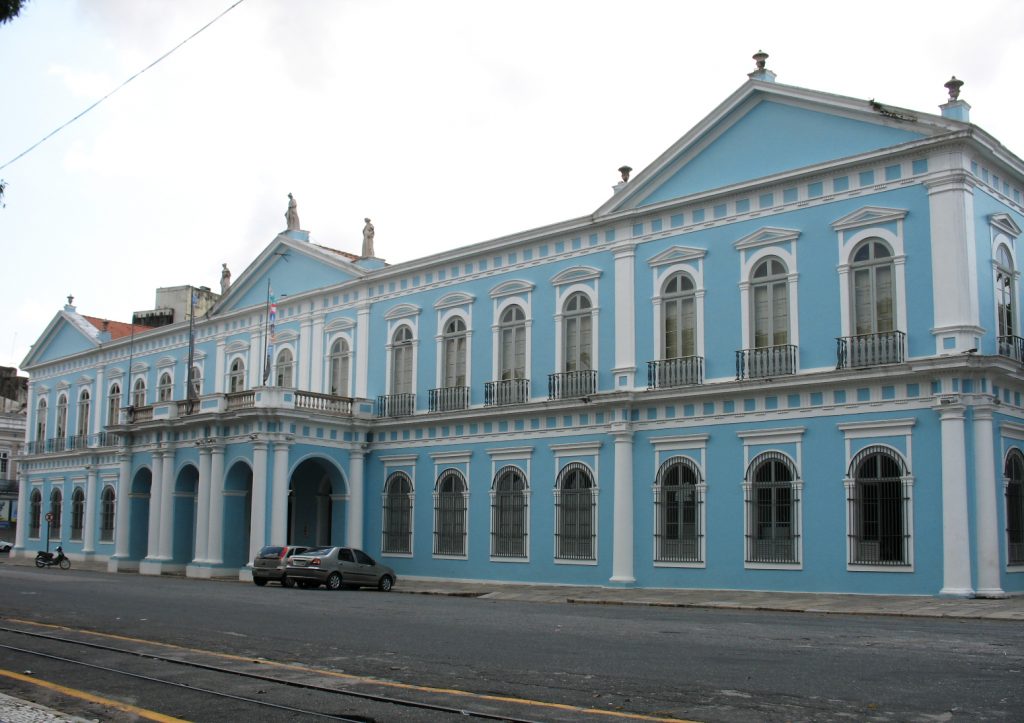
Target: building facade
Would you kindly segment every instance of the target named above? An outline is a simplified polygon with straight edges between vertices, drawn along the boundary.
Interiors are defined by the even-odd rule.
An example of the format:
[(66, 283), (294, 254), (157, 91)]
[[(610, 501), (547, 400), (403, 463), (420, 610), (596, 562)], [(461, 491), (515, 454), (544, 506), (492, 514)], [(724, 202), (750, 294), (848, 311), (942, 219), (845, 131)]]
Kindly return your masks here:
[(23, 364), (31, 377), (16, 549), (29, 555), (50, 537), (76, 557), (107, 559), (110, 569), (246, 577), (253, 554), (263, 543), (349, 544), (382, 558), (402, 576), (596, 585), (995, 596), (1024, 591), (1024, 375), (1016, 248), (1024, 221), (1024, 163), (970, 120), (956, 81), (936, 115), (779, 84), (759, 57), (749, 80), (642, 172), (617, 184), (610, 200), (588, 216), (396, 265), (319, 247), (297, 226), (278, 235), (199, 320), (142, 331), (81, 315), (71, 303), (56, 315)]
[(17, 467), (25, 437), (26, 423), (27, 377), (19, 376), (16, 369), (8, 367), (0, 367), (0, 541), (13, 542), (15, 537), (17, 521), (18, 480)]

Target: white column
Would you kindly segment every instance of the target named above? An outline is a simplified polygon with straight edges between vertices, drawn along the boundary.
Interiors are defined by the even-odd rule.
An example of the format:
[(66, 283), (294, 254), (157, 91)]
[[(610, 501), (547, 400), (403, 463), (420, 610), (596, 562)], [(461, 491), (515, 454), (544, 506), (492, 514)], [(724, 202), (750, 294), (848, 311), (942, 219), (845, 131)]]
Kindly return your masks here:
[[(265, 339), (263, 327), (251, 334), (247, 367), (248, 386), (246, 387), (250, 389), (263, 385), (263, 371), (267, 364), (266, 360)], [(269, 374), (273, 375), (273, 369), (270, 369)]]
[(947, 397), (937, 409), (940, 416), (941, 434), (943, 548), (943, 586), (939, 594), (955, 596), (972, 596), (970, 549), (967, 511), (968, 503), (965, 440), (964, 407), (958, 400)]
[(636, 385), (635, 300), (634, 266), (635, 260), (635, 243), (630, 241), (614, 247), (614, 287), (615, 309), (614, 327), (615, 331), (614, 339), (615, 359), (613, 373), (613, 388), (618, 388), (618, 377), (623, 375), (627, 376), (627, 385), (630, 389)]
[(162, 451), (158, 450), (152, 453), (152, 468), (149, 501), (149, 511), (146, 560), (153, 560), (158, 559), (160, 551), (159, 543), (160, 539), (160, 533), (162, 490), (164, 456)]
[(355, 334), (355, 348), (353, 352), (355, 360), (355, 382), (354, 396), (358, 398), (367, 398), (368, 392), (368, 370), (369, 340), (370, 308), (368, 303), (359, 307), (357, 314), (357, 324)]
[(24, 549), (29, 519), (29, 497), (31, 490), (26, 477), (19, 470), (18, 479), (18, 487), (19, 491), (18, 502), (18, 523), (16, 533), (15, 545), (17, 549)]
[(96, 370), (96, 377), (93, 395), (93, 403), (91, 411), (93, 418), (91, 426), (92, 432), (97, 434), (103, 431), (103, 426), (102, 422), (104, 409), (106, 405), (106, 398), (104, 386), (105, 367), (99, 366)]
[(346, 512), (346, 544), (352, 547), (363, 548), (364, 480), (364, 466), (365, 454), (362, 448), (350, 451), (349, 480), (349, 491)]
[(325, 392), (323, 381), (324, 359), (324, 312), (318, 312), (314, 315), (313, 322), (311, 342), (308, 361), (310, 373), (309, 385), (305, 389), (315, 392)]
[(117, 488), (115, 530), (115, 558), (127, 560), (129, 556), (130, 530), (129, 524), (130, 520), (130, 496), (131, 482), (130, 478), (131, 464), (131, 455), (129, 451), (124, 451), (119, 454), (119, 474)]
[(214, 387), (213, 391), (217, 394), (223, 394), (226, 390), (226, 382), (225, 373), (226, 375), (225, 339), (222, 337), (217, 340), (216, 347), (215, 370)]
[(266, 532), (267, 476), (268, 445), (266, 441), (258, 440), (253, 442), (253, 471), (250, 528), (250, 545), (249, 560), (253, 560), (261, 547), (267, 544)]
[(87, 555), (95, 552), (96, 535), (97, 485), (97, 472), (94, 466), (90, 464), (85, 466), (87, 473), (86, 493), (84, 514), (83, 545), (82, 552)]
[(159, 559), (167, 561), (171, 560), (173, 556), (172, 546), (173, 542), (173, 511), (174, 469), (175, 452), (173, 448), (168, 448), (164, 453), (164, 458), (161, 477), (161, 491), (159, 541), (159, 550), (158, 555)]
[(311, 367), (314, 363), (311, 352), (311, 340), (314, 333), (313, 328), (313, 322), (310, 318), (306, 318), (301, 321), (296, 358), (297, 374), (296, 384), (298, 389), (308, 391), (322, 391), (311, 386)]
[(194, 564), (201, 564), (206, 562), (208, 558), (207, 548), (208, 542), (211, 490), (211, 450), (207, 445), (199, 448), (199, 472), (195, 535), (196, 533)]
[(611, 582), (624, 583), (635, 583), (634, 568), (634, 529), (633, 433), (628, 424), (614, 424), (610, 433), (614, 440), (613, 550)]
[(289, 481), (288, 476), (288, 461), (290, 445), (288, 442), (276, 442), (274, 446), (273, 467), (273, 476), (271, 482), (271, 527), (270, 544), (286, 544), (292, 542), (287, 538), (287, 518)]
[(998, 505), (997, 496), (1002, 487), (1001, 480), (997, 476), (994, 458), (993, 411), (991, 403), (973, 407), (973, 420), (975, 475), (975, 538), (977, 553), (977, 582), (976, 597), (1003, 597), (1005, 594), (1001, 587), (999, 550), (1001, 537), (997, 511)]
[(212, 565), (218, 565), (222, 563), (223, 537), (224, 477), (224, 445), (216, 445), (211, 450), (210, 479), (209, 528), (207, 543), (207, 562)]

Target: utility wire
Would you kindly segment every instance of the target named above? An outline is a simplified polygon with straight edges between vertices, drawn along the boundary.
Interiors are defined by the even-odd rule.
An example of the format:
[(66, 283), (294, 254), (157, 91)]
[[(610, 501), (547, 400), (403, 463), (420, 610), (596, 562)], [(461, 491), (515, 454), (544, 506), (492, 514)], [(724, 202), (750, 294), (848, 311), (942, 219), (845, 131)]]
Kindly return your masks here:
[(207, 23), (170, 50), (130, 77), (104, 96), (9, 161), (0, 166), (1, 171), (36, 148), (53, 136), (88, 113), (142, 74), (155, 66), (208, 28), (229, 12), (242, 3), (245, 0), (238, 0)]

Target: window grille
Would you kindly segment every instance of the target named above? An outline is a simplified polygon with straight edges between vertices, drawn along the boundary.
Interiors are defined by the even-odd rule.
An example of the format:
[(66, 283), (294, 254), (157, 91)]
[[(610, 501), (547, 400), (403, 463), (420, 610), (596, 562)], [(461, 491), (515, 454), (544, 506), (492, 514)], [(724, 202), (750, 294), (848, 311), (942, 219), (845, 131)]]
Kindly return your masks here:
[(596, 522), (595, 518), (596, 508), (594, 484), (590, 470), (582, 463), (575, 462), (564, 466), (557, 477), (555, 493), (556, 520), (556, 558), (564, 560), (595, 560)]
[(112, 487), (106, 487), (102, 493), (101, 502), (100, 533), (99, 538), (101, 542), (108, 542), (113, 541), (114, 537), (115, 507), (115, 493)]
[(6, 479), (7, 477), (8, 471), (9, 453), (6, 451), (0, 451), (0, 478)]
[(799, 536), (797, 523), (799, 499), (798, 487), (795, 483), (798, 477), (794, 463), (788, 456), (779, 452), (765, 452), (750, 462), (744, 486), (747, 512), (746, 552), (746, 562), (783, 564), (799, 562), (797, 553)]
[(703, 497), (699, 484), (700, 476), (695, 464), (685, 457), (675, 456), (665, 461), (658, 470), (654, 493), (656, 528), (656, 560), (662, 562), (701, 562), (703, 532), (701, 524)]
[(38, 490), (34, 490), (31, 495), (30, 501), (29, 526), (29, 537), (37, 540), (40, 536), (40, 526), (42, 514), (42, 505), (41, 494)]
[(464, 556), (466, 552), (466, 544), (467, 486), (462, 473), (456, 470), (446, 470), (439, 478), (434, 496), (435, 512), (434, 555)]
[(516, 558), (523, 558), (527, 556), (527, 507), (526, 478), (518, 467), (510, 465), (499, 470), (495, 477), (492, 492), (491, 556), (495, 557)]
[(903, 463), (887, 447), (871, 446), (858, 453), (851, 462), (852, 484), (848, 486), (850, 564), (890, 566), (910, 565), (910, 538), (908, 530), (910, 476)]
[(1019, 450), (1014, 449), (1008, 454), (1005, 470), (1005, 476), (1007, 481), (1005, 491), (1006, 503), (1007, 565), (1024, 565), (1024, 457)]
[(49, 524), (49, 539), (54, 540), (61, 540), (62, 510), (62, 495), (60, 490), (54, 489), (51, 495), (50, 502), (50, 512), (52, 515), (52, 520)]
[(412, 527), (412, 485), (408, 476), (401, 472), (395, 472), (390, 475), (385, 485), (382, 551), (386, 553), (405, 554), (411, 553)]
[(80, 541), (82, 538), (84, 515), (84, 505), (85, 501), (83, 493), (79, 488), (73, 492), (71, 509), (72, 513), (71, 520), (70, 539)]

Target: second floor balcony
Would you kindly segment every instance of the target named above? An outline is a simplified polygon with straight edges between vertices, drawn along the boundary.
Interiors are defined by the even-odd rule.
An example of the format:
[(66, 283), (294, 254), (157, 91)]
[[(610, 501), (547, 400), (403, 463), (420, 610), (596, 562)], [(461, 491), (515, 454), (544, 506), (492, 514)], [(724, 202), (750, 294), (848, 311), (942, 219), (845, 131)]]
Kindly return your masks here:
[(1018, 362), (1024, 363), (1024, 337), (1016, 336), (999, 336), (997, 339), (997, 354), (1001, 356), (1008, 357)]
[(798, 348), (794, 345), (776, 345), (767, 347), (740, 350), (736, 351), (736, 379), (742, 379), (769, 378), (795, 374)]
[(400, 394), (381, 395), (377, 397), (376, 404), (376, 417), (400, 417), (414, 415), (416, 404), (416, 395), (412, 393), (402, 393)]
[(456, 386), (454, 387), (437, 388), (429, 390), (429, 410), (432, 412), (442, 412), (462, 410), (468, 408), (470, 397), (470, 388), (463, 386)]
[(87, 435), (77, 435), (34, 440), (29, 442), (25, 449), (26, 454), (45, 454), (76, 451), (75, 450), (115, 447), (120, 444), (120, 435), (106, 431)]
[(549, 374), (549, 399), (567, 399), (584, 397), (594, 394), (597, 388), (597, 372), (593, 370), (580, 370), (553, 374)]
[(864, 367), (903, 363), (905, 357), (905, 333), (898, 331), (876, 333), (837, 338), (837, 369)]
[(697, 356), (684, 357), (653, 361), (648, 361), (648, 389), (654, 389), (668, 388), (703, 384), (703, 357)]
[(528, 402), (530, 398), (530, 379), (516, 378), (489, 382), (485, 382), (485, 406), (501, 406), (513, 404), (520, 404)]

